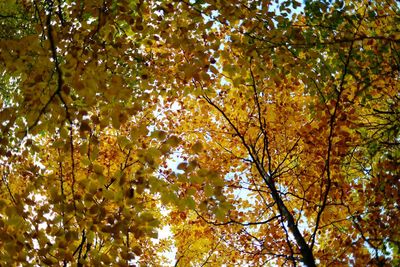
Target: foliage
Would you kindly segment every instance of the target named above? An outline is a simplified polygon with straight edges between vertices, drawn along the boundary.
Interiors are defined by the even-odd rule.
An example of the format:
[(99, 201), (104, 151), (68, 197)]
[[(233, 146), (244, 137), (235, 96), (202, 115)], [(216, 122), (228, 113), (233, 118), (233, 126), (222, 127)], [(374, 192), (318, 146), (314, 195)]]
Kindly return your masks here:
[[(0, 174), (0, 265), (71, 265), (166, 266), (171, 259), (166, 253), (176, 250), (174, 266), (254, 266), (275, 265), (394, 266), (400, 263), (399, 193), (400, 129), (399, 56), (400, 9), (396, 1), (272, 1), (242, 0), (223, 1), (61, 0), (20, 0), (0, 2)], [(161, 229), (170, 229), (170, 237), (158, 237)]]

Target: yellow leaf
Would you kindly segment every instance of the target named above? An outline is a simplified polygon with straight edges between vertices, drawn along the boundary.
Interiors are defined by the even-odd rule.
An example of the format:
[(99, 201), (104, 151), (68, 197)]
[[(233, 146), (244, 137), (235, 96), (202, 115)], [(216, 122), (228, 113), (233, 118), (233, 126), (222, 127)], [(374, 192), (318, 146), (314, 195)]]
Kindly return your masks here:
[(196, 142), (194, 145), (193, 144), (191, 148), (194, 153), (198, 153), (202, 151), (203, 150), (203, 146), (201, 142), (200, 141)]

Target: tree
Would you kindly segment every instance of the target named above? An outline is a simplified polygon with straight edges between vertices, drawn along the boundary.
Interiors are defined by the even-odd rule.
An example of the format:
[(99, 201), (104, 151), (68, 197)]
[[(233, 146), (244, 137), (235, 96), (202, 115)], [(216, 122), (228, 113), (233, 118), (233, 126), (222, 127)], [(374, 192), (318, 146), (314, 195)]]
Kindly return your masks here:
[[(266, 1), (119, 1), (107, 0), (75, 1), (48, 0), (44, 1), (6, 1), (0, 4), (1, 107), (0, 112), (1, 197), (0, 204), (0, 264), (45, 265), (137, 265), (164, 266), (168, 260), (164, 253), (176, 247), (175, 266), (268, 265), (308, 266), (325, 265), (389, 266), (399, 264), (400, 231), (397, 221), (399, 215), (400, 107), (399, 81), (400, 59), (399, 55), (400, 9), (395, 1), (284, 1), (277, 3)], [(168, 225), (171, 238), (158, 238), (159, 230)]]

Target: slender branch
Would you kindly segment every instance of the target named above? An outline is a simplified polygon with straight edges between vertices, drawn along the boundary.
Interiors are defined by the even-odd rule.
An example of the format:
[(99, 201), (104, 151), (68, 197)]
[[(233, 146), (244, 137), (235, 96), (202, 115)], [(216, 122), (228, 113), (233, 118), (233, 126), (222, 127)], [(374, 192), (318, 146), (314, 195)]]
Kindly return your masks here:
[[(350, 45), (343, 71), (340, 82), (334, 110), (331, 116), (329, 124), (330, 128), (328, 140), (328, 144), (327, 157), (324, 172), (326, 171), (327, 181), (326, 187), (325, 191), (323, 195), (323, 199), (321, 207), (317, 214), (315, 226), (313, 233), (311, 236), (312, 239), (310, 247), (313, 248), (316, 239), (316, 235), (318, 230), (322, 214), (326, 206), (331, 186), (331, 175), (330, 164), (333, 145), (334, 129), (335, 128), (336, 116), (340, 103), (340, 99), (344, 89), (345, 78), (348, 73), (348, 70), (351, 58), (353, 48), (354, 44), (354, 39)], [(358, 26), (354, 34), (354, 36), (356, 35), (366, 14), (366, 9), (363, 15), (358, 22)]]
[(179, 262), (184, 256), (185, 255), (180, 255), (178, 259), (176, 261), (174, 265), (174, 267), (177, 267)]
[(262, 113), (259, 99), (257, 89), (255, 77), (252, 68), (251, 63), (252, 65), (252, 58), (250, 61), (250, 69), (249, 67), (251, 77), (252, 79), (252, 85), (254, 96), (254, 101), (257, 107), (257, 109), (259, 125), (262, 135), (264, 136), (263, 141), (263, 147), (261, 160), (261, 164), (264, 165), (265, 151), (267, 154), (269, 170), (271, 173), (272, 164), (272, 160), (271, 155), (269, 149), (269, 139), (266, 131), (264, 127), (266, 124), (265, 118), (263, 122), (262, 117)]
[(83, 245), (86, 239), (85, 230), (84, 231), (83, 229), (82, 234), (81, 242), (75, 250), (73, 254), (74, 257), (78, 252), (81, 253)]
[(3, 169), (2, 171), (2, 178), (3, 182), (7, 189), (7, 191), (14, 205), (17, 205), (16, 199), (15, 199), (10, 187), (9, 186), (8, 180), (4, 171)]
[(210, 221), (205, 218), (199, 212), (195, 210), (196, 214), (204, 221), (208, 224), (211, 224), (215, 226), (222, 226), (231, 224), (235, 224), (243, 226), (259, 225), (266, 224), (281, 217), (280, 215), (277, 215), (269, 219), (264, 221), (254, 222), (240, 222), (235, 220), (231, 220), (226, 222), (220, 223), (218, 223), (214, 221)]
[(220, 239), (215, 245), (209, 252), (207, 257), (203, 263), (202, 263), (201, 267), (205, 266), (207, 264), (211, 257), (213, 253), (214, 253), (221, 241)]

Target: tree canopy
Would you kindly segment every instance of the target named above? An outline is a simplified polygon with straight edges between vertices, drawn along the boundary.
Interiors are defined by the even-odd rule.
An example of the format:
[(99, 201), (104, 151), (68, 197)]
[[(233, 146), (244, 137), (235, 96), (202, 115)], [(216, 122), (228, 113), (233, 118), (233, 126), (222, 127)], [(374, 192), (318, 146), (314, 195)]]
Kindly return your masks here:
[(45, 266), (261, 266), (395, 266), (400, 264), (400, 178), (400, 7), (395, 0), (270, 1), (266, 0), (4, 0), (0, 7), (0, 266)]

